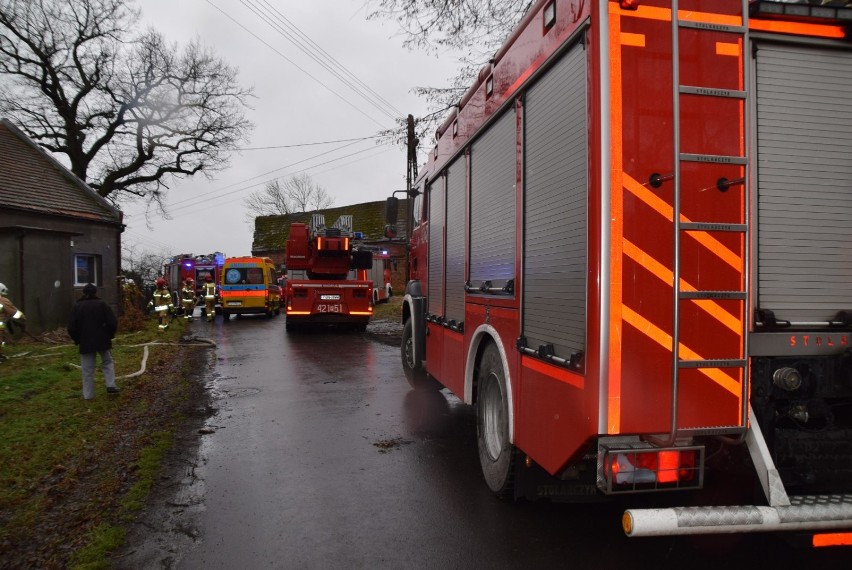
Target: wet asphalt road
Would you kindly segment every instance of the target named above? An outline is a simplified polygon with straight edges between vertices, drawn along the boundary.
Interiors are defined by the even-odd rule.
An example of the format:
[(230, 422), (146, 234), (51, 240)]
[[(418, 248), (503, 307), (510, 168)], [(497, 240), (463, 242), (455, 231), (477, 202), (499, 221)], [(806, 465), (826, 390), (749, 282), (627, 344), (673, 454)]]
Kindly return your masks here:
[(545, 502), (503, 502), (490, 495), (479, 473), (473, 410), (445, 392), (425, 393), (411, 391), (401, 373), (398, 348), (377, 341), (369, 334), (326, 331), (286, 334), (283, 318), (248, 317), (212, 325), (199, 321), (190, 324), (190, 332), (216, 340), (218, 347), (210, 383), (219, 411), (209, 419), (196, 459), (190, 459), (181, 484), (168, 489), (174, 495), (157, 499), (168, 513), (165, 520), (147, 525), (119, 566), (193, 570), (275, 568), (718, 568), (722, 564), (738, 568), (753, 567), (802, 568), (850, 562), (849, 552), (794, 550), (775, 538), (762, 535), (714, 540), (685, 538), (627, 539), (620, 530), (621, 505), (562, 505)]

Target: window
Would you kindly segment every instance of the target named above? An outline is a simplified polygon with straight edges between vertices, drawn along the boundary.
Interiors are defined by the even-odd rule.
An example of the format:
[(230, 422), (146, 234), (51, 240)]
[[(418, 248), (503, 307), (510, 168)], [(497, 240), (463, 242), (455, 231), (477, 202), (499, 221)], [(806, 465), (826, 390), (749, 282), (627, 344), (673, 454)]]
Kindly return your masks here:
[(544, 8), (543, 18), (543, 22), (544, 28), (545, 33), (552, 27), (555, 22), (556, 17), (555, 10), (555, 2), (552, 2)]
[(99, 256), (93, 255), (80, 254), (75, 256), (75, 286), (82, 286), (91, 283), (97, 285), (101, 285), (99, 277), (100, 261)]
[(258, 267), (238, 268), (230, 267), (225, 274), (225, 284), (263, 284), (263, 268)]

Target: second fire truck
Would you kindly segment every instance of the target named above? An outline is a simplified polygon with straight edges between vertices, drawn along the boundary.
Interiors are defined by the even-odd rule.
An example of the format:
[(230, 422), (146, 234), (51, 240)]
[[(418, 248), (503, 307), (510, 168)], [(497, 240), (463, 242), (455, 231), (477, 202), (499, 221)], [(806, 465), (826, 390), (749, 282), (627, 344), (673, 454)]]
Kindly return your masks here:
[(325, 324), (350, 325), (361, 331), (365, 330), (373, 312), (373, 282), (367, 278), (366, 272), (372, 268), (372, 252), (356, 248), (357, 233), (352, 231), (352, 215), (343, 215), (330, 227), (326, 227), (324, 215), (314, 213), (310, 224), (292, 223), (286, 247), (285, 262), (287, 270), (286, 295), (286, 328), (289, 332), (304, 324)]
[(202, 290), (206, 277), (210, 275), (214, 283), (219, 283), (221, 279), (221, 273), (226, 255), (218, 251), (210, 254), (203, 255), (183, 254), (172, 257), (165, 263), (163, 273), (170, 290), (174, 293), (180, 291), (186, 279), (191, 279), (195, 282), (196, 295), (200, 300), (203, 296)]
[(849, 35), (852, 8), (746, 0), (538, 0), (438, 131), (438, 142), (415, 183), (410, 275), (404, 299), (402, 361), (411, 384), (419, 388), (443, 386), (476, 408), (479, 458), (487, 485), (498, 495), (588, 497), (695, 490), (725, 485), (749, 499), (755, 480), (764, 492), (753, 502), (718, 504), (699, 492), (701, 506), (625, 510), (622, 526), (629, 536), (772, 531), (810, 531), (816, 544), (849, 544), (852, 539), (852, 204), (852, 48)]

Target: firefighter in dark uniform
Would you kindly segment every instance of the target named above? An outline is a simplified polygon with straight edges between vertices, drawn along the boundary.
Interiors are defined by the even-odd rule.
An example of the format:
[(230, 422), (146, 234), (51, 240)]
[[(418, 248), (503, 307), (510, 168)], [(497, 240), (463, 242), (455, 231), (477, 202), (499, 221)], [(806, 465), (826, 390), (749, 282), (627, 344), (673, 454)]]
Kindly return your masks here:
[(205, 282), (203, 286), (203, 294), (205, 305), (205, 311), (208, 323), (214, 321), (215, 311), (216, 288), (211, 275), (205, 275)]
[(196, 301), (194, 280), (190, 278), (184, 282), (184, 286), (181, 290), (181, 303), (184, 319), (189, 320), (192, 318)]
[(8, 293), (8, 289), (4, 284), (0, 283), (0, 362), (6, 359), (3, 353), (3, 348), (10, 337), (12, 323), (22, 328), (25, 321), (25, 317), (23, 313), (15, 307), (7, 297)]
[(148, 306), (153, 308), (158, 317), (160, 331), (167, 329), (170, 323), (170, 316), (174, 311), (174, 307), (171, 293), (168, 289), (165, 278), (158, 278), (155, 282), (157, 288), (154, 292)]

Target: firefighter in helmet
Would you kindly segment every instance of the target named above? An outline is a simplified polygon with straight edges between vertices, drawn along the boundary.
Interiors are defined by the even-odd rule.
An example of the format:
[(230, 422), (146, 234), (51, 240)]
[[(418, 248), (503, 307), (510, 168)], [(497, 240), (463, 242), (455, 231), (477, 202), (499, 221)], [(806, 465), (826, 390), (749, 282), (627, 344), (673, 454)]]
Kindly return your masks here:
[(0, 361), (5, 360), (3, 349), (11, 333), (11, 329), (13, 324), (23, 328), (25, 321), (25, 317), (23, 313), (15, 307), (7, 297), (8, 293), (8, 289), (4, 284), (0, 283)]
[(203, 286), (203, 293), (205, 304), (205, 311), (208, 322), (212, 322), (215, 315), (215, 310), (216, 288), (211, 275), (207, 274), (205, 277), (205, 282)]
[(171, 293), (168, 289), (165, 278), (160, 277), (155, 281), (156, 289), (153, 294), (148, 306), (153, 308), (158, 317), (160, 331), (167, 329), (170, 323), (170, 316), (174, 311), (174, 307)]
[(196, 301), (195, 290), (195, 284), (193, 278), (189, 278), (184, 282), (184, 286), (181, 290), (181, 303), (184, 319), (189, 320), (192, 318), (193, 313)]

